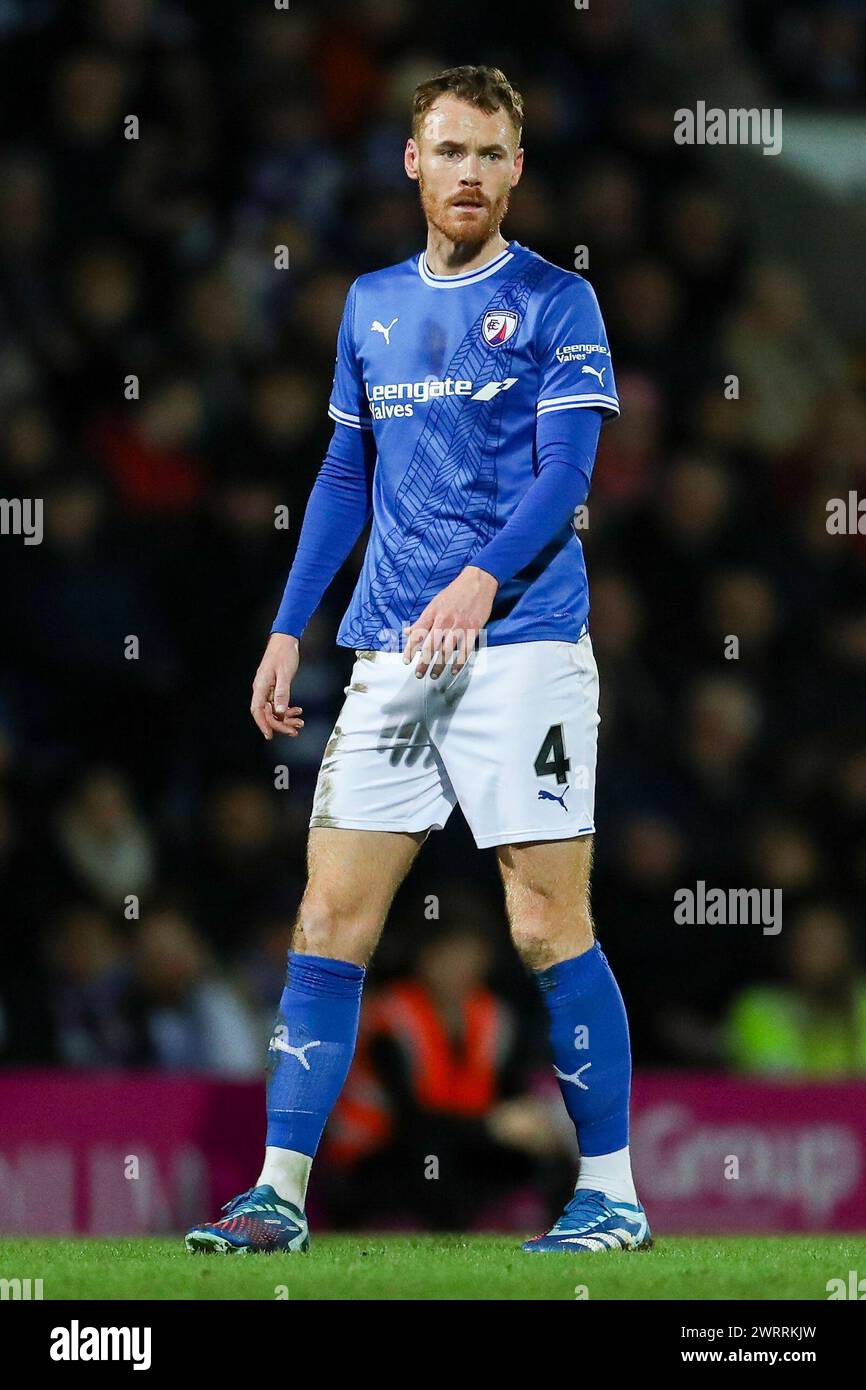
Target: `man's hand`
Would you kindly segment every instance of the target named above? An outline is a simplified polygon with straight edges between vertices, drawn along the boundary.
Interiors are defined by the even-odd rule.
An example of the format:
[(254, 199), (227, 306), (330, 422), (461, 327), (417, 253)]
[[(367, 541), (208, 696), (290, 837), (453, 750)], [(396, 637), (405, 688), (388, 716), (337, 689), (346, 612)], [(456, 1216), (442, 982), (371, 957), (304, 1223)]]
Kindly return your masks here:
[(271, 740), (274, 732), (296, 737), (304, 724), (301, 707), (289, 706), (291, 684), (299, 665), (299, 646), (297, 637), (274, 632), (270, 638), (253, 682), (253, 693), (250, 711), (255, 722), (267, 740)]
[(479, 633), (489, 618), (498, 584), (494, 577), (478, 567), (469, 565), (427, 605), (414, 624), (407, 628), (404, 662), (409, 663), (420, 647), (420, 657), (414, 673), (422, 678), (433, 660), (430, 678), (438, 678), (451, 657), (455, 655), (453, 670), (455, 674), (462, 668), (475, 644)]

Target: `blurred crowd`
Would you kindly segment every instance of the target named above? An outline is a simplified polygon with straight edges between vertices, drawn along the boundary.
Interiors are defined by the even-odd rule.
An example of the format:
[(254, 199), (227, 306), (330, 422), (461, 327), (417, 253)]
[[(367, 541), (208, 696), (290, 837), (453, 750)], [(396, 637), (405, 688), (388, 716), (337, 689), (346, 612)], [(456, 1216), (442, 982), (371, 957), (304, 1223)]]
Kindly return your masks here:
[[(43, 544), (0, 536), (0, 1058), (9, 1063), (158, 1067), (257, 1076), (284, 970), (289, 927), (303, 887), (305, 832), (315, 775), (353, 657), (332, 642), (360, 557), (345, 567), (305, 636), (295, 696), (307, 719), (302, 738), (265, 744), (248, 718), (249, 687), (279, 601), (310, 487), (331, 435), (325, 411), (344, 294), (355, 275), (401, 260), (424, 244), (416, 191), (401, 171), (411, 92), (419, 80), (459, 61), (498, 63), (526, 100), (526, 170), (504, 232), (567, 268), (583, 245), (610, 335), (623, 411), (602, 433), (584, 538), (603, 691), (594, 904), (599, 934), (629, 1004), (636, 1063), (833, 1074), (866, 1070), (866, 1012), (862, 984), (866, 874), (866, 553), (862, 537), (827, 534), (826, 499), (866, 484), (865, 343), (840, 340), (784, 249), (761, 255), (707, 151), (673, 144), (672, 113), (704, 67), (731, 74), (770, 106), (788, 97), (830, 108), (863, 108), (866, 17), (860, 3), (658, 5), (669, 38), (653, 41), (652, 7), (623, 0), (535, 8), (533, 44), (500, 6), (439, 3), (434, 27), (415, 0), (237, 5), (154, 0), (43, 1), (0, 6), (3, 148), (0, 171), (0, 496), (45, 499)], [(416, 988), (436, 1012), (427, 948), (464, 933), (462, 967), (476, 937), (475, 984), (455, 970), (443, 999), (483, 986), (526, 1034), (523, 1057), (544, 1067), (536, 1000), (508, 948), (493, 855), (477, 854), (467, 883), (468, 832), (456, 812), (400, 891), (372, 977), (365, 1059), (393, 1114), (418, 1118), (412, 1077), (388, 1056), (389, 991)], [(504, 1071), (490, 1081), (459, 1143), (495, 1143), (553, 1166), (566, 1140), (526, 1114), (546, 1102), (545, 1085)], [(696, 882), (784, 890), (784, 931), (674, 924), (673, 892)], [(278, 506), (289, 508), (288, 532), (273, 525)], [(370, 1189), (387, 1190), (387, 1164)]]

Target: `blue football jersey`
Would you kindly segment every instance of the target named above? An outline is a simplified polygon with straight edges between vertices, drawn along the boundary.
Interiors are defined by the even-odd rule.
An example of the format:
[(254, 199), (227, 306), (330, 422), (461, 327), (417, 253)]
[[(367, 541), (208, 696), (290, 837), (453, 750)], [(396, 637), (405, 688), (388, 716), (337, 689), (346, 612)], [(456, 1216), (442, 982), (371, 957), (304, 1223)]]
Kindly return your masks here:
[[(432, 275), (423, 252), (399, 264), (359, 277), (349, 289), (340, 331), (329, 414), (339, 427), (373, 431), (377, 456), (373, 482), (372, 528), (359, 580), (338, 634), (338, 644), (355, 648), (398, 649), (402, 631), (504, 526), (537, 475), (536, 422), (542, 414), (592, 407), (608, 417), (620, 411), (606, 334), (594, 290), (581, 276), (557, 267), (513, 240), (499, 255), (481, 268), (453, 276)], [(488, 645), (545, 639), (576, 641), (588, 614), (588, 590), (582, 545), (570, 521), (552, 546), (498, 589), (486, 631)]]

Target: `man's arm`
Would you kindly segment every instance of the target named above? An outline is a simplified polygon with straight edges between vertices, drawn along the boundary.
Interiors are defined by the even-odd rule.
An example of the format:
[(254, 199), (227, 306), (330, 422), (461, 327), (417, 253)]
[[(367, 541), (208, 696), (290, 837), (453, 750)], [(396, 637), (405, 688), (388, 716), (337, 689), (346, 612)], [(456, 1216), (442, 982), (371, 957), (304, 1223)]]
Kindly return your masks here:
[(537, 476), (503, 528), (473, 559), (473, 564), (491, 574), (501, 585), (528, 565), (573, 516), (574, 510), (587, 499), (602, 420), (597, 409), (583, 408), (539, 417), (536, 430)]
[(335, 372), (327, 414), (336, 422), (332, 440), (308, 501), (298, 547), (268, 645), (253, 682), (252, 717), (267, 740), (276, 732), (297, 736), (303, 724), (300, 707), (290, 707), (291, 685), (299, 664), (299, 638), (333, 578), (357, 540), (370, 514), (376, 450), (354, 335), (355, 298), (357, 281), (349, 288), (338, 334)]
[(334, 577), (352, 550), (372, 512), (372, 483), (376, 454), (375, 444), (371, 432), (338, 425), (313, 487), (306, 509), (296, 553), (271, 632), (289, 634), (299, 639)]
[(297, 736), (303, 724), (301, 707), (289, 707), (291, 685), (299, 663), (298, 641), (334, 577), (350, 553), (369, 518), (372, 508), (372, 481), (377, 451), (371, 431), (338, 424), (308, 500), (298, 545), (269, 641), (253, 683), (251, 715), (267, 740), (276, 732)]
[(497, 588), (529, 564), (561, 530), (587, 496), (602, 420), (597, 409), (585, 407), (539, 415), (536, 430), (538, 473), (504, 527), (428, 605), (410, 629), (403, 659), (408, 663), (420, 646), (421, 655), (414, 674), (422, 677), (436, 655), (430, 676), (437, 677), (455, 652), (454, 671), (458, 671), (466, 661), (479, 631), (489, 618)]

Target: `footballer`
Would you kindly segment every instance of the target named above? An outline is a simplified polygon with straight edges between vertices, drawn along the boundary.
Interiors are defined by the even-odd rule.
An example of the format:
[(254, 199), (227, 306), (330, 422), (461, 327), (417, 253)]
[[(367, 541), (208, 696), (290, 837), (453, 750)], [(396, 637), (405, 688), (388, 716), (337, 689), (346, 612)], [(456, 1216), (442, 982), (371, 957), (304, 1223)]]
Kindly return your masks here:
[(634, 1188), (629, 1152), (630, 1044), (623, 998), (594, 933), (589, 900), (598, 715), (598, 675), (588, 628), (588, 578), (573, 515), (587, 497), (601, 424), (619, 410), (610, 351), (594, 291), (582, 277), (548, 262), (500, 231), (523, 167), (521, 98), (498, 68), (461, 65), (417, 87), (404, 159), (407, 177), (417, 182), (427, 227), (427, 247), (407, 260), (355, 279), (345, 300), (329, 408), (334, 435), (313, 487), (285, 592), (254, 682), (251, 714), (265, 738), (300, 735), (303, 710), (290, 702), (304, 630), (331, 581), (372, 517), (362, 571), (336, 640), (356, 653), (352, 677), (318, 774), (308, 838), (308, 879), (294, 928), (285, 985), (268, 1051), (266, 1156), (255, 1186), (226, 1204), (223, 1217), (187, 1232), (187, 1249), (221, 1253), (308, 1249), (305, 1193), (313, 1158), (353, 1059), (365, 973), (396, 891), (431, 830), (441, 829), (458, 801), (478, 847), (495, 847), (513, 941), (547, 1008), (552, 1059), (581, 1155), (574, 1195), (551, 1230), (523, 1244), (525, 1252), (637, 1249), (651, 1244), (648, 1220)]

